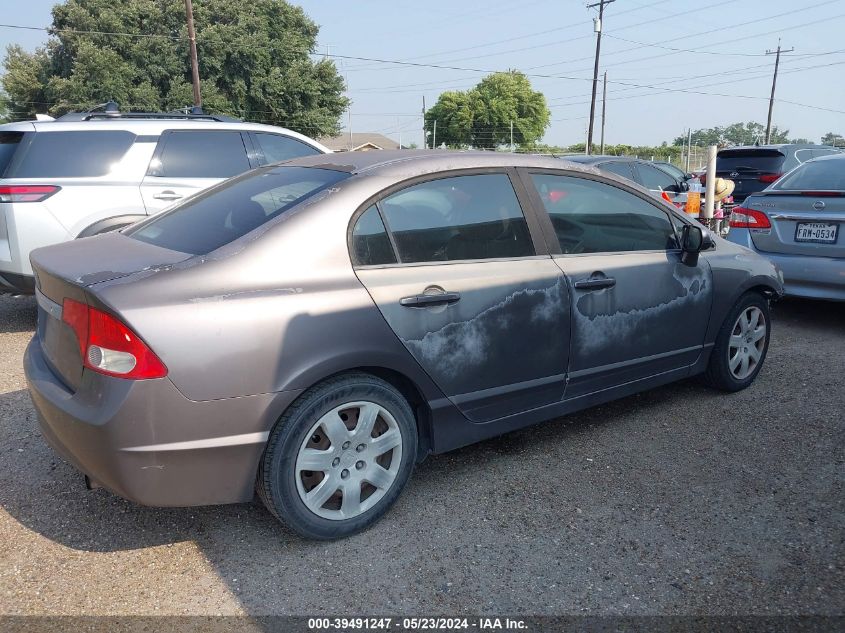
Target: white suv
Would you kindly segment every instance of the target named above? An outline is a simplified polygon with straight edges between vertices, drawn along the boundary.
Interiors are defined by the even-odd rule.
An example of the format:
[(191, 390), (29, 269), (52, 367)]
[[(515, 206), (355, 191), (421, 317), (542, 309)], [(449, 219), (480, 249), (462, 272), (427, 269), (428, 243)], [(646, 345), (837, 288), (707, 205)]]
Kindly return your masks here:
[(0, 125), (0, 292), (33, 293), (34, 285), (28, 254), (38, 247), (122, 228), (222, 180), (258, 166), (301, 156), (331, 151), (310, 138), (284, 128), (248, 123), (222, 116), (193, 114), (147, 114), (118, 112), (115, 104), (107, 104), (105, 111), (68, 114), (56, 120), (23, 122)]

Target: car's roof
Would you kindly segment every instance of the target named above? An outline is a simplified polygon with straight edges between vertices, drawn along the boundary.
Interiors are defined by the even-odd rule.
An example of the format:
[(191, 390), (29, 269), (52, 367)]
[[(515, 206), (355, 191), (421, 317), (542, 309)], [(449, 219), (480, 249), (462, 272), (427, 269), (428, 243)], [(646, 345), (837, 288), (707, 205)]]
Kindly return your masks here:
[(833, 160), (845, 160), (845, 152), (841, 152), (837, 153), (833, 153), (815, 158), (810, 161), (805, 162), (813, 162)]
[(141, 135), (160, 135), (164, 130), (183, 129), (218, 129), (260, 131), (290, 136), (316, 147), (327, 153), (331, 151), (313, 139), (286, 128), (234, 120), (230, 121), (217, 121), (209, 119), (160, 118), (142, 119), (116, 117), (111, 119), (36, 121), (17, 122), (0, 125), (0, 132), (16, 131), (21, 132), (50, 132), (73, 131), (110, 130), (128, 131)]
[(599, 155), (582, 155), (577, 155), (563, 157), (567, 160), (583, 164), (595, 164), (612, 161), (617, 162), (651, 163), (653, 161), (649, 161), (629, 156)]
[(431, 172), (462, 169), (506, 167), (528, 167), (558, 169), (572, 169), (580, 171), (593, 171), (593, 169), (582, 165), (577, 165), (568, 160), (536, 155), (486, 151), (432, 150), (380, 150), (361, 152), (337, 152), (327, 156), (316, 155), (294, 159), (283, 164), (331, 169), (348, 172), (352, 174), (395, 175), (422, 174)]
[(839, 149), (829, 145), (820, 145), (808, 143), (784, 143), (780, 144), (756, 145), (740, 145), (720, 148), (718, 152), (740, 150), (746, 151), (749, 150), (778, 150), (791, 148), (802, 149)]

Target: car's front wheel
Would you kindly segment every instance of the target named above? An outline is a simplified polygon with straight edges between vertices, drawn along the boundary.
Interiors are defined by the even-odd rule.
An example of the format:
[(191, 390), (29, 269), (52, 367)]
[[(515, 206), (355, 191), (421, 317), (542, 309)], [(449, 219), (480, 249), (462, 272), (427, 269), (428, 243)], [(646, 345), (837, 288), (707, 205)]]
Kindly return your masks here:
[(288, 409), (272, 432), (259, 469), (257, 486), (260, 497), (275, 516), (303, 536), (318, 539), (330, 539), (344, 537), (364, 529), (380, 518), (395, 501), (408, 480), (414, 465), (417, 447), (417, 432), (413, 413), (407, 401), (392, 385), (372, 375), (355, 373), (335, 377), (312, 388)]
[(717, 336), (705, 376), (709, 384), (719, 389), (734, 392), (744, 389), (752, 383), (761, 369), (767, 353), (771, 330), (769, 305), (767, 299), (758, 293), (750, 292), (742, 296), (725, 320)]

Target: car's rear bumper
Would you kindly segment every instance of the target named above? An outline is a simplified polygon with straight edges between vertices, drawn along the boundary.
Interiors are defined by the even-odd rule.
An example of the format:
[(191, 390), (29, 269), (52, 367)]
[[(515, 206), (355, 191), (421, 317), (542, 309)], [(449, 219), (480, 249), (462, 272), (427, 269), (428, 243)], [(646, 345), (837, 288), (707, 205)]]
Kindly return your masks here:
[(244, 502), (252, 499), (257, 466), (273, 423), (299, 392), (288, 392), (199, 402), (186, 399), (168, 379), (130, 381), (85, 371), (79, 391), (71, 394), (46, 363), (37, 336), (27, 348), (24, 359), (25, 374), (43, 434), (55, 450), (96, 483), (130, 500), (144, 505), (181, 506)]
[(759, 250), (754, 246), (749, 229), (731, 229), (728, 235), (728, 240), (751, 249), (770, 260), (782, 271), (784, 279), (784, 292), (787, 296), (845, 301), (845, 259), (815, 256), (778, 254)]

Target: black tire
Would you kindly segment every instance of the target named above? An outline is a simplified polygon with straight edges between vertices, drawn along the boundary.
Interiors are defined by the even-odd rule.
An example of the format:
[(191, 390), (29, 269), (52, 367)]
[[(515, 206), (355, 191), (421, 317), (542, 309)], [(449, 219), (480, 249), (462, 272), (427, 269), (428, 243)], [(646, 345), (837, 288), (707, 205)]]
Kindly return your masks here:
[[(364, 373), (348, 373), (326, 380), (305, 392), (287, 410), (273, 428), (259, 466), (256, 488), (260, 498), (272, 514), (282, 522), (304, 537), (319, 540), (328, 540), (346, 537), (363, 530), (373, 524), (393, 505), (409, 479), (416, 460), (417, 446), (417, 429), (414, 415), (408, 402), (392, 385), (372, 375)], [(376, 504), (356, 517), (336, 520), (322, 517), (312, 511), (301, 498), (297, 485), (296, 459), (313, 426), (323, 415), (344, 404), (356, 401), (369, 401), (381, 406), (393, 416), (402, 437), (401, 460), (393, 482)]]
[[(711, 386), (722, 391), (735, 392), (745, 389), (753, 382), (763, 365), (767, 354), (771, 332), (771, 320), (768, 300), (762, 295), (756, 292), (748, 292), (741, 297), (726, 317), (718, 333), (704, 377), (707, 383)], [(752, 307), (758, 308), (762, 313), (765, 319), (765, 337), (760, 358), (751, 372), (743, 378), (736, 377), (731, 371), (729, 363), (729, 348), (731, 336), (739, 316)]]

